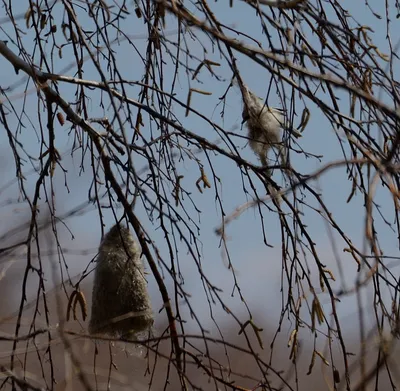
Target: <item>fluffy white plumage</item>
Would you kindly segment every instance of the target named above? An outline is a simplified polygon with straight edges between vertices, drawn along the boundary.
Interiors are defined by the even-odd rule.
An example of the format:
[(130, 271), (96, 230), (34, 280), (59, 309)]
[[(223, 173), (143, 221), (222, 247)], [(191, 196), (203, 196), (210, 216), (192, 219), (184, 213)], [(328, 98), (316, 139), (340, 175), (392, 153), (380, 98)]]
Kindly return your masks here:
[[(263, 166), (269, 165), (267, 160), (269, 150), (273, 147), (277, 149), (282, 165), (286, 165), (286, 151), (282, 142), (281, 133), (282, 127), (284, 123), (283, 110), (267, 107), (262, 99), (256, 96), (247, 86), (243, 84), (242, 93), (244, 106), (242, 116), (247, 125), (248, 131), (249, 144), (251, 148), (258, 157)], [(271, 176), (271, 171), (268, 169), (268, 175)]]

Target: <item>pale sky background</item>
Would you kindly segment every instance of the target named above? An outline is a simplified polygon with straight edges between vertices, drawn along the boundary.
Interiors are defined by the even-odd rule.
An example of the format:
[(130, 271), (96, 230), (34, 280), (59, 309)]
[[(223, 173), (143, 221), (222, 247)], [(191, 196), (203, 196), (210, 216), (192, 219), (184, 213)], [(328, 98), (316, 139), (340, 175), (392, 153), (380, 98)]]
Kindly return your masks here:
[[(277, 219), (263, 208), (268, 240), (275, 248), (266, 247), (263, 243), (259, 214), (256, 210), (250, 210), (228, 226), (229, 251), (242, 291), (254, 313), (263, 318), (258, 321), (277, 326), (281, 307), (280, 281), (281, 277), (280, 231)], [(232, 274), (227, 268), (214, 229), (221, 224), (220, 212), (215, 202), (215, 188), (207, 189), (201, 194), (196, 190), (195, 182), (199, 176), (198, 167), (187, 159), (180, 167), (183, 178), (182, 184), (190, 190), (198, 208), (202, 211), (201, 218), (202, 267), (209, 279), (224, 291), (223, 296), (227, 303), (239, 313), (245, 313), (237, 293), (230, 299), (233, 286)], [(345, 203), (351, 188), (344, 168), (337, 168), (326, 173), (315, 183), (321, 190), (326, 204), (355, 245), (362, 246), (364, 239), (364, 213), (362, 196), (356, 196), (349, 205)], [(207, 58), (224, 64), (215, 71), (227, 81), (217, 84), (205, 70), (200, 76), (202, 83), (192, 82), (190, 86), (212, 91), (212, 96), (193, 95), (191, 104), (227, 130), (240, 132), (241, 100), (238, 90), (231, 90), (228, 97), (224, 121), (220, 117), (221, 105), (216, 106), (230, 82), (231, 73), (219, 55), (209, 50)], [(307, 151), (324, 156), (322, 163), (291, 154), (292, 163), (301, 173), (311, 173), (328, 162), (343, 158), (333, 127), (313, 104), (309, 104), (311, 119), (300, 141), (302, 147)], [(3, 190), (3, 186), (15, 177), (15, 166), (5, 130), (0, 130), (0, 163), (2, 168), (0, 180), (0, 204), (1, 208), (0, 237), (29, 216), (26, 204), (7, 204), (8, 200), (17, 200), (19, 188), (15, 185)], [(80, 150), (72, 157), (67, 153), (61, 162), (68, 171), (67, 176), (70, 192), (64, 187), (64, 176), (58, 168), (54, 179), (58, 214), (61, 215), (87, 199), (91, 179), (90, 162), (86, 156), (86, 172), (80, 173)], [(75, 237), (73, 241), (64, 228), (59, 224), (63, 247), (75, 250), (96, 250), (100, 240), (100, 230), (97, 212), (93, 211), (66, 220)], [(213, 157), (214, 167), (222, 182), (218, 190), (222, 197), (226, 214), (248, 200), (243, 192), (238, 166), (222, 157)], [(181, 242), (180, 263), (185, 279), (184, 289), (192, 295), (191, 301), (205, 326), (212, 327), (207, 301), (193, 261), (187, 254), (185, 247)], [(341, 288), (333, 249), (324, 220), (317, 213), (306, 210), (305, 220), (319, 251), (322, 260), (337, 276), (336, 291)], [(233, 8), (227, 8), (226, 2), (220, 1), (212, 4), (213, 10), (229, 25), (235, 25), (266, 43), (259, 26), (253, 22), (253, 14), (248, 7), (236, 0)], [(371, 35), (383, 53), (387, 52), (385, 19), (378, 21), (362, 2), (345, 3), (349, 12), (357, 17), (361, 24), (374, 26)], [(124, 42), (113, 46), (121, 74), (131, 80), (141, 80), (143, 67), (133, 49)], [(258, 95), (263, 96), (269, 83), (268, 72), (237, 53), (242, 78)], [(189, 130), (211, 140), (217, 140), (218, 136), (211, 127), (192, 114), (184, 118), (184, 110), (175, 105), (178, 116)], [(26, 98), (26, 114), (37, 124), (37, 99), (35, 91), (25, 97), (17, 95), (24, 89), (24, 84), (16, 89), (13, 104), (18, 112)], [(38, 157), (40, 143), (26, 117), (19, 139), (33, 156)], [(348, 254), (343, 252), (343, 244), (335, 234), (337, 253), (345, 267), (347, 287), (353, 285), (356, 277), (356, 264)], [(378, 218), (375, 225), (387, 233), (379, 238), (386, 255), (398, 255), (397, 237)], [(5, 88), (24, 77), (22, 73), (16, 75), (12, 66), (0, 56), (0, 87)], [(73, 135), (68, 126), (56, 126), (56, 146), (61, 153), (71, 151)], [(344, 297), (339, 305), (339, 313), (343, 320), (351, 319), (357, 321), (357, 304), (354, 297)], [(71, 276), (83, 271), (95, 252), (88, 256), (66, 254)], [(149, 231), (166, 258), (167, 254), (162, 232), (153, 230), (139, 203), (136, 211), (142, 222)], [(123, 25), (124, 32), (131, 35), (144, 34), (144, 24), (133, 15)], [(16, 53), (16, 48), (11, 42), (14, 37), (11, 23), (0, 25), (0, 40), (9, 40), (9, 47)], [(391, 217), (392, 204), (386, 193), (378, 192), (377, 199), (386, 215)], [(148, 277), (154, 307), (156, 311), (162, 303), (154, 278)], [(181, 89), (179, 100), (186, 102), (188, 76), (182, 71), (178, 84)], [(67, 100), (73, 101), (74, 86), (59, 83), (61, 95)], [(92, 117), (104, 117), (98, 101), (92, 100), (88, 107)], [(66, 51), (60, 64), (56, 52), (54, 68), (56, 73), (69, 63), (70, 54)], [(33, 195), (37, 175), (25, 175), (28, 194)], [(399, 26), (393, 9), (392, 32), (394, 46), (398, 43)], [(26, 12), (27, 2), (14, 1), (14, 16)], [(87, 61), (85, 68), (85, 79), (100, 80)], [(342, 324), (345, 331), (351, 334), (358, 331), (353, 320)], [(193, 54), (203, 59), (202, 49), (188, 38)], [(374, 322), (370, 293), (365, 296), (368, 300), (367, 320)], [(213, 311), (217, 319), (226, 320), (230, 317), (218, 307)], [(348, 98), (337, 89), (337, 96), (343, 96), (342, 111), (349, 112)], [(243, 157), (254, 163), (256, 159), (248, 149), (240, 150)], [(107, 229), (113, 224), (112, 213), (105, 210)], [(27, 48), (32, 44), (32, 33), (22, 37)], [(206, 172), (211, 180), (211, 172), (204, 155), (200, 153), (200, 158), (205, 162)], [(144, 50), (147, 41), (137, 38), (134, 43)], [(137, 98), (138, 88), (128, 88), (130, 97)], [(321, 303), (330, 303), (327, 293), (320, 295)], [(17, 123), (10, 114), (9, 123), (14, 132)], [(384, 1), (374, 11), (384, 15)], [(279, 105), (279, 99), (271, 94), (272, 105)], [(276, 171), (273, 178), (282, 184), (282, 178)], [(175, 24), (167, 23), (167, 31), (175, 30)], [(135, 160), (136, 167), (139, 171), (144, 163)], [(165, 69), (172, 69), (170, 58), (165, 58), (168, 64)], [(45, 217), (46, 205), (42, 204), (41, 216)], [(169, 86), (170, 75), (165, 75), (165, 85)], [(256, 181), (258, 189), (262, 195), (263, 185)], [(244, 147), (243, 140), (235, 139), (237, 145)], [(394, 263), (393, 273), (398, 273), (398, 263)], [(210, 50), (209, 40), (205, 38), (203, 42)], [(75, 72), (71, 69), (64, 74), (72, 76)], [(31, 169), (27, 163), (24, 167), (27, 174)], [(299, 125), (301, 117), (296, 117), (295, 125)], [(145, 128), (148, 123), (148, 117), (144, 115)], [(0, 7), (0, 19), (5, 15)], [(318, 275), (313, 280), (318, 287)], [(298, 110), (299, 115), (303, 107), (300, 103)], [(38, 52), (34, 58), (38, 65)], [(51, 51), (51, 41), (46, 50)], [(15, 262), (10, 269), (18, 267)], [(88, 21), (83, 18), (81, 24)]]

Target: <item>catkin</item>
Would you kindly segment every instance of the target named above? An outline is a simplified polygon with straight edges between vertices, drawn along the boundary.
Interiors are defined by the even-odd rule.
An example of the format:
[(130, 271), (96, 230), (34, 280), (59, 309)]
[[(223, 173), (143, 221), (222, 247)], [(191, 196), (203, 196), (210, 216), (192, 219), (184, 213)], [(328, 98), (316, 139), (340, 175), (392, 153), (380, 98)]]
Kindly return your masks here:
[(144, 268), (140, 256), (141, 250), (128, 229), (117, 224), (105, 235), (100, 245), (98, 259), (95, 274), (92, 298), (92, 309), (89, 327), (89, 332), (93, 334), (104, 333), (114, 336), (129, 337), (152, 327), (154, 321), (149, 294), (147, 288), (147, 283), (144, 276)]

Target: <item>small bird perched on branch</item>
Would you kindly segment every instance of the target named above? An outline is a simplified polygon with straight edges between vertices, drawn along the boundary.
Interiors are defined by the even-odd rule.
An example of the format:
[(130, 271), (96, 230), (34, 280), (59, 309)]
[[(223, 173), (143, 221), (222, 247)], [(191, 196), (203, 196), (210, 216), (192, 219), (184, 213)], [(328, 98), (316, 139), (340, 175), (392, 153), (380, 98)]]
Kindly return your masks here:
[(140, 256), (141, 250), (128, 229), (116, 223), (104, 237), (99, 248), (98, 262), (96, 267), (92, 297), (92, 310), (89, 328), (90, 333), (101, 333), (128, 338), (134, 337), (139, 332), (151, 329), (154, 319), (147, 287), (147, 283), (144, 276), (144, 267)]
[[(246, 123), (248, 130), (249, 145), (260, 160), (263, 166), (268, 166), (268, 152), (273, 147), (277, 149), (282, 165), (286, 165), (286, 149), (282, 141), (281, 135), (281, 131), (284, 124), (284, 110), (267, 107), (262, 99), (256, 96), (242, 81), (238, 79), (238, 83), (242, 93), (243, 102), (242, 123)], [(267, 175), (271, 176), (271, 170), (267, 168)]]

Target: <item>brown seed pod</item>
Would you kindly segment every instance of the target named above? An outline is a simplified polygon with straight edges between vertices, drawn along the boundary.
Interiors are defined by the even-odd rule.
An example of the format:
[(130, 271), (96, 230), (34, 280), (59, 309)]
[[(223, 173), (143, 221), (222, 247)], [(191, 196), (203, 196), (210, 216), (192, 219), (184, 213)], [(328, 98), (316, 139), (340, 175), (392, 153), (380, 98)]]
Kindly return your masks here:
[(340, 383), (340, 375), (339, 371), (335, 368), (333, 372), (334, 380), (335, 383)]
[(104, 236), (99, 248), (99, 254), (96, 269), (92, 297), (92, 310), (89, 328), (89, 333), (104, 333), (114, 336), (129, 337), (152, 327), (154, 319), (147, 287), (147, 283), (144, 276), (144, 268), (140, 256), (141, 250), (128, 229), (117, 224)]
[(86, 300), (84, 295), (82, 291), (74, 290), (70, 296), (67, 308), (67, 316), (66, 318), (68, 322), (70, 319), (70, 314), (72, 309), (72, 311), (74, 320), (77, 320), (77, 315), (76, 310), (78, 303), (80, 307), (83, 320), (85, 320), (87, 316), (87, 305)]
[(83, 320), (86, 320), (87, 314), (87, 305), (85, 297), (83, 293), (84, 292), (78, 291), (75, 298), (73, 306), (73, 310), (74, 320), (78, 320), (77, 319), (76, 309), (78, 304), (81, 309), (81, 312)]
[(65, 119), (62, 113), (60, 112), (57, 113), (57, 118), (61, 126), (63, 126), (65, 123)]
[(67, 310), (67, 314), (66, 318), (68, 322), (70, 319), (70, 315), (72, 307), (74, 300), (76, 297), (77, 292), (75, 289), (70, 296), (68, 303)]
[(135, 11), (137, 18), (141, 18), (142, 16), (142, 12), (140, 8), (138, 6), (137, 8), (136, 6)]

